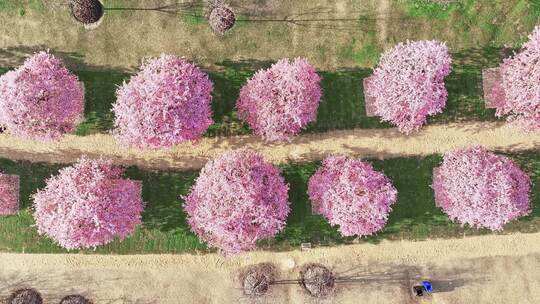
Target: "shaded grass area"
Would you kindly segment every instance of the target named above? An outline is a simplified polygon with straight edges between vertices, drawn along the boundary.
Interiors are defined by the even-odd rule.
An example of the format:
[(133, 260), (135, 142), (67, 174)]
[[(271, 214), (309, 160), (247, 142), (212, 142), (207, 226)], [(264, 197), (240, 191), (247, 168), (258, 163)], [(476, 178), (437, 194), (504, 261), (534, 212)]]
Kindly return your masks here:
[[(465, 228), (453, 223), (435, 206), (433, 193), (430, 187), (432, 170), (441, 160), (441, 155), (426, 156), (373, 161), (375, 168), (384, 171), (391, 179), (399, 192), (399, 199), (390, 215), (387, 226), (376, 235), (361, 239), (345, 238), (341, 237), (336, 227), (332, 227), (320, 216), (311, 214), (311, 207), (307, 194), (307, 181), (319, 166), (319, 162), (282, 166), (283, 174), (290, 186), (289, 194), (292, 205), (285, 229), (273, 239), (260, 242), (260, 247), (271, 250), (286, 250), (297, 246), (303, 242), (309, 242), (321, 246), (358, 242), (378, 242), (384, 239), (408, 239), (419, 240), (438, 237), (457, 237), (467, 235), (492, 233), (488, 231)], [(183, 202), (180, 196), (187, 194), (199, 172), (184, 172), (144, 171), (134, 167), (126, 169), (126, 177), (143, 181), (143, 198), (147, 203), (143, 216), (143, 224), (132, 236), (121, 242), (117, 240), (108, 245), (84, 252), (127, 254), (132, 253), (173, 253), (189, 251), (198, 251), (207, 252), (208, 250), (190, 230), (186, 222), (186, 216), (181, 207)], [(18, 215), (0, 218), (0, 251), (56, 253), (65, 251), (47, 239), (38, 235), (28, 208), (31, 206), (30, 195), (45, 184), (44, 179), (57, 171), (63, 166), (21, 161), (0, 160), (0, 169), (8, 173), (21, 175), (21, 202), (23, 210)], [(540, 152), (528, 152), (509, 155), (519, 163), (522, 168), (530, 174), (534, 183), (532, 196), (533, 214), (508, 224), (504, 232), (540, 232)]]
[[(503, 56), (500, 48), (490, 47), (481, 49), (473, 49), (453, 54), (454, 62), (452, 73), (445, 80), (448, 91), (448, 101), (444, 112), (429, 119), (429, 123), (443, 123), (465, 121), (495, 121), (494, 110), (484, 108), (481, 73), (482, 68), (496, 66)], [(366, 117), (362, 80), (372, 74), (372, 69), (357, 68), (348, 70), (328, 71), (319, 71), (322, 81), (323, 96), (318, 112), (317, 121), (310, 124), (304, 132), (322, 132), (330, 130), (357, 128), (389, 128), (390, 124), (380, 122), (379, 117)], [(214, 84), (213, 100), (214, 123), (207, 131), (206, 136), (226, 136), (250, 133), (249, 127), (237, 118), (235, 106), (241, 86), (259, 69), (269, 67), (272, 62), (262, 61), (244, 61), (238, 62), (227, 61), (219, 63), (219, 69), (205, 70)], [(86, 97), (84, 120), (78, 127), (76, 134), (82, 136), (95, 133), (107, 133), (113, 126), (113, 116), (111, 109), (116, 98), (115, 93), (119, 85), (128, 80), (131, 75), (126, 72), (111, 70), (79, 70), (74, 73), (84, 82)], [(8, 68), (0, 68), (0, 73), (6, 72)]]

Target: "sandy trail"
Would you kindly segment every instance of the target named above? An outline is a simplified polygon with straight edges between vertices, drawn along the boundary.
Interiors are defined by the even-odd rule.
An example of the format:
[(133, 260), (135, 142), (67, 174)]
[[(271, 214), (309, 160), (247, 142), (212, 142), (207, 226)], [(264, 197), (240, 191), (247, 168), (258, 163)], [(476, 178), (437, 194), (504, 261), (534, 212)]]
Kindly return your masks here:
[(376, 22), (377, 26), (378, 40), (380, 45), (384, 47), (388, 39), (388, 27), (390, 12), (391, 4), (389, 0), (378, 0), (376, 6), (377, 14), (378, 14)]
[[(231, 258), (225, 258), (216, 254), (200, 255), (143, 255), (125, 256), (103, 255), (64, 255), (0, 254), (0, 278), (3, 282), (0, 292), (0, 297), (6, 297), (13, 289), (30, 286), (39, 289), (49, 303), (55, 303), (61, 297), (70, 293), (80, 293), (92, 298), (97, 303), (249, 303), (243, 296), (236, 278), (239, 269), (255, 263), (270, 262), (275, 264), (279, 272), (278, 279), (296, 279), (301, 265), (308, 262), (317, 262), (329, 266), (340, 276), (354, 277), (357, 281), (338, 286), (336, 294), (322, 303), (358, 303), (358, 299), (370, 304), (417, 303), (410, 297), (408, 287), (419, 279), (430, 278), (441, 291), (422, 303), (505, 303), (540, 303), (540, 233), (530, 234), (492, 235), (460, 239), (432, 240), (428, 242), (394, 241), (385, 241), (378, 245), (366, 244), (314, 249), (306, 252), (254, 252)], [(306, 295), (297, 284), (273, 286), (270, 295), (260, 303), (314, 303), (313, 299)]]
[(243, 136), (220, 138), (204, 138), (195, 144), (185, 143), (166, 150), (152, 150), (142, 151), (121, 149), (110, 135), (100, 134), (82, 137), (70, 135), (57, 142), (50, 143), (19, 139), (5, 134), (0, 136), (0, 157), (16, 160), (29, 160), (35, 162), (72, 163), (83, 154), (94, 158), (101, 156), (113, 159), (119, 165), (134, 165), (148, 169), (163, 169), (182, 170), (199, 169), (210, 159), (227, 150), (246, 147), (260, 151), (270, 161), (277, 164), (291, 162), (305, 162), (322, 159), (331, 154), (346, 154), (350, 156), (381, 159), (404, 156), (419, 156), (439, 153), (474, 144), (480, 144), (494, 150), (509, 151), (520, 151), (534, 149), (540, 147), (540, 133), (527, 134), (499, 123), (461, 123), (455, 124), (427, 126), (419, 132), (408, 136), (400, 133), (395, 129), (359, 129), (325, 132), (327, 133), (300, 135), (290, 143), (265, 143), (252, 136)]

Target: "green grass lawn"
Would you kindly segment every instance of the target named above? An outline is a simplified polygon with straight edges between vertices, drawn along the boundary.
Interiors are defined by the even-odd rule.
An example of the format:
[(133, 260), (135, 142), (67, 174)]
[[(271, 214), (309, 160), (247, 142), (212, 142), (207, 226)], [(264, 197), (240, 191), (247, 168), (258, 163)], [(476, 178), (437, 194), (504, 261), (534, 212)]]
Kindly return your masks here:
[[(283, 173), (290, 186), (291, 211), (285, 229), (273, 239), (261, 242), (259, 246), (271, 250), (286, 250), (297, 246), (302, 242), (311, 242), (320, 246), (356, 242), (378, 242), (384, 239), (410, 239), (417, 240), (439, 237), (457, 237), (465, 235), (490, 233), (489, 231), (464, 228), (450, 222), (446, 216), (435, 207), (431, 185), (431, 171), (442, 160), (438, 154), (422, 158), (402, 158), (373, 161), (375, 167), (385, 172), (392, 180), (399, 192), (399, 200), (394, 206), (386, 228), (376, 235), (359, 240), (352, 238), (342, 238), (335, 227), (331, 227), (321, 216), (311, 214), (311, 208), (307, 194), (307, 182), (320, 163), (282, 166)], [(90, 253), (173, 253), (189, 251), (207, 251), (206, 247), (191, 233), (182, 210), (180, 195), (187, 194), (198, 172), (150, 172), (131, 167), (126, 170), (126, 177), (143, 181), (143, 196), (147, 204), (143, 216), (143, 225), (131, 236), (122, 242), (117, 241), (97, 249), (82, 251)], [(23, 210), (18, 215), (0, 218), (0, 251), (19, 252), (66, 252), (48, 240), (38, 235), (28, 208), (32, 204), (29, 195), (44, 186), (44, 180), (63, 166), (5, 160), (0, 160), (0, 168), (5, 172), (21, 175), (21, 197)], [(540, 153), (536, 152), (509, 155), (520, 163), (523, 169), (530, 173), (534, 183), (532, 199), (534, 205), (532, 214), (508, 225), (504, 232), (535, 232), (540, 230)]]

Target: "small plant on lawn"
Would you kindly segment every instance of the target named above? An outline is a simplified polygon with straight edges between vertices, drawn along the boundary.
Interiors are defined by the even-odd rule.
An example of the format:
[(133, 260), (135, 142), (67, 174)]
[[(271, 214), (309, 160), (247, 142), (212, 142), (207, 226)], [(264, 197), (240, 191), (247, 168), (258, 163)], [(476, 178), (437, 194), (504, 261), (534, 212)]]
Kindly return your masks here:
[(0, 172), (0, 216), (5, 215), (11, 215), (17, 213), (19, 206), (19, 191), (20, 187), (19, 180), (19, 176), (5, 174)]
[(453, 221), (479, 228), (486, 228), (497, 231), (502, 230), (504, 225), (512, 220), (530, 213), (531, 209), (529, 198), (529, 192), (531, 188), (531, 181), (528, 175), (521, 170), (515, 163), (506, 157), (494, 154), (481, 147), (474, 147), (446, 153), (442, 165), (434, 171), (433, 182), (433, 187), (435, 194), (436, 205), (444, 211)]
[(147, 148), (161, 148), (170, 147), (185, 141), (199, 139), (213, 122), (211, 105), (213, 85), (208, 76), (197, 67), (181, 58), (171, 55), (163, 55), (158, 58), (148, 60), (143, 64), (139, 73), (131, 78), (129, 82), (122, 85), (117, 92), (117, 100), (113, 107), (113, 111), (115, 116), (113, 133), (118, 141), (126, 147)]
[(34, 196), (34, 216), (39, 233), (48, 236), (61, 246), (67, 249), (90, 248), (106, 244), (117, 238), (122, 239), (131, 234), (137, 225), (141, 223), (141, 214), (143, 210), (143, 202), (141, 196), (141, 183), (120, 177), (124, 171), (120, 167), (113, 166), (111, 161), (105, 160), (91, 160), (83, 157), (74, 165), (60, 170), (59, 174), (48, 179), (45, 188), (37, 192)]
[(497, 85), (503, 89), (499, 91), (503, 97), (495, 99), (503, 101), (496, 105), (496, 116), (507, 116), (508, 121), (516, 124), (529, 131), (536, 131), (540, 130), (540, 26), (538, 26), (529, 37), (529, 41), (524, 44), (522, 50), (517, 54), (512, 57), (505, 59), (500, 68), (502, 78)]
[(384, 53), (366, 88), (366, 95), (373, 97), (375, 114), (381, 117), (382, 121), (387, 121), (397, 126), (401, 132), (408, 134), (419, 129), (426, 121), (428, 116), (440, 113), (446, 105), (447, 93), (444, 83), (444, 79), (451, 71), (451, 58), (445, 44), (438, 41), (409, 41), (405, 43), (400, 43)]
[(268, 141), (281, 141), (290, 140), (311, 122), (315, 120), (321, 96), (320, 79), (314, 67), (304, 58), (296, 58), (292, 62), (287, 59), (283, 59), (274, 64), (268, 69), (258, 71), (241, 89), (237, 105), (239, 118), (247, 122), (257, 135)]
[(47, 52), (40, 52), (27, 59), (22, 66), (0, 77), (0, 124), (7, 128), (7, 132), (21, 137), (40, 140), (55, 140), (67, 133), (73, 132), (80, 121), (84, 110), (84, 92), (82, 84), (77, 77), (67, 70), (60, 59)]
[(343, 236), (363, 236), (370, 235), (380, 230), (385, 226), (391, 207), (397, 200), (397, 191), (390, 181), (383, 173), (375, 171), (369, 163), (343, 156), (332, 156), (325, 159), (320, 167), (310, 179), (308, 185), (308, 193), (314, 207), (314, 212), (322, 215), (333, 225), (339, 225), (339, 230)]
[(188, 222), (195, 233), (212, 247), (216, 247), (226, 255), (237, 254), (241, 252), (254, 249), (258, 240), (272, 237), (284, 227), (286, 218), (290, 210), (288, 200), (288, 186), (277, 168), (263, 159), (262, 155), (252, 150), (234, 150), (225, 153), (209, 162), (205, 165), (185, 201), (184, 208), (188, 216)]

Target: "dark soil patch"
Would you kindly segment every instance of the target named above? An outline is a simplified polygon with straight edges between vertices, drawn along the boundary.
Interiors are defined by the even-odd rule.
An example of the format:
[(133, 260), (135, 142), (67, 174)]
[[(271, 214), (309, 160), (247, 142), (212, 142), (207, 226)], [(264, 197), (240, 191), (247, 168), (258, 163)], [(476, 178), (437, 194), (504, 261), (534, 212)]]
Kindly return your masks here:
[(266, 263), (262, 264), (259, 264), (247, 267), (240, 274), (240, 281), (241, 281), (243, 290), (245, 295), (254, 297), (258, 297), (266, 294), (269, 290), (271, 283), (275, 280), (276, 274), (276, 270), (274, 265)]
[(93, 24), (97, 22), (102, 18), (104, 11), (103, 7), (99, 0), (70, 0), (69, 4), (73, 17), (78, 21), (86, 25)]
[(318, 264), (307, 264), (302, 267), (300, 274), (300, 282), (303, 288), (311, 295), (315, 297), (325, 297), (329, 295), (334, 292), (335, 286), (335, 277), (332, 271), (322, 265)]

